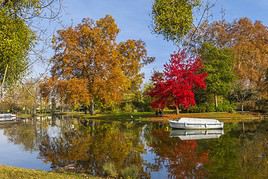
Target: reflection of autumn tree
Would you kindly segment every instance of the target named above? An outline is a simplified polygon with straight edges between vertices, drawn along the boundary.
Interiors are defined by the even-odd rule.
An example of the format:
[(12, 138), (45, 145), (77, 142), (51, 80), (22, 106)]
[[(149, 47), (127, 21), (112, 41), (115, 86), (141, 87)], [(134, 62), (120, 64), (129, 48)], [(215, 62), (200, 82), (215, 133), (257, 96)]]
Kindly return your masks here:
[[(78, 133), (80, 134), (78, 134), (74, 132), (69, 132), (64, 134), (64, 139), (60, 137), (61, 138), (49, 138), (47, 134), (43, 139), (42, 142), (40, 146), (40, 154), (43, 159), (47, 162), (51, 162), (53, 166), (58, 167), (63, 167), (69, 164), (73, 164), (73, 162), (80, 160), (87, 160), (88, 158), (86, 154), (86, 151), (91, 142), (91, 138), (84, 138), (85, 134)], [(81, 136), (83, 140), (79, 140)], [(69, 141), (64, 141), (67, 139)]]
[(36, 128), (32, 126), (35, 125), (32, 122), (15, 124), (9, 127), (4, 128), (4, 135), (6, 135), (10, 141), (16, 144), (23, 146), (23, 149), (27, 151), (31, 151), (39, 149), (38, 148), (38, 143), (36, 129)]
[(232, 178), (238, 174), (239, 170), (238, 166), (239, 158), (239, 141), (235, 138), (231, 136), (229, 132), (214, 142), (211, 142), (209, 146), (209, 151), (210, 159), (208, 165), (205, 167), (210, 171), (208, 175), (212, 178)]
[(267, 139), (268, 138), (263, 135), (258, 135), (254, 137), (254, 140), (247, 140), (244, 142), (244, 146), (241, 150), (241, 155), (240, 159), (239, 166), (241, 169), (240, 175), (244, 178), (262, 178), (266, 176), (267, 178), (268, 174), (268, 165), (267, 167), (268, 159), (268, 148)]
[(47, 162), (52, 162), (52, 165), (56, 168), (62, 168), (69, 169), (74, 168), (78, 172), (85, 172), (97, 175), (103, 176), (112, 171), (105, 171), (103, 166), (112, 166), (107, 170), (115, 170), (116, 175), (121, 175), (122, 171), (129, 166), (138, 166), (138, 172), (142, 172), (142, 161), (140, 154), (143, 148), (139, 141), (139, 133), (130, 126), (131, 130), (123, 131), (128, 126), (120, 127), (121, 123), (107, 124), (100, 124), (96, 122), (92, 122), (90, 127), (82, 127), (81, 125), (79, 130), (73, 129), (65, 132), (58, 138), (49, 138), (48, 135), (44, 138), (40, 147), (40, 156)]
[[(240, 159), (239, 166), (241, 169), (240, 176), (243, 178), (266, 178), (268, 175), (268, 140), (266, 128), (267, 128), (268, 124), (267, 122), (263, 122), (258, 125), (257, 130), (256, 129), (254, 125), (251, 125), (249, 129), (246, 127), (245, 133), (243, 133), (240, 137), (241, 150), (240, 152), (241, 156)], [(252, 136), (252, 134), (254, 131), (256, 135)]]
[(168, 166), (169, 173), (169, 177), (175, 177), (179, 178), (190, 177), (203, 177), (207, 176), (207, 173), (202, 166), (208, 162), (208, 152), (199, 152), (197, 148), (199, 144), (195, 141), (182, 141), (177, 138), (169, 138), (169, 132), (162, 129), (154, 129), (151, 134), (153, 138), (152, 142), (149, 144), (157, 155), (158, 156), (157, 160), (159, 165), (162, 163), (167, 162)]
[(210, 161), (206, 167), (209, 171), (209, 177), (212, 178), (265, 178), (265, 176), (268, 176), (268, 147), (267, 143), (268, 139), (266, 129), (268, 124), (264, 122), (265, 123), (253, 124), (255, 123), (241, 124), (238, 126), (231, 128), (229, 132), (221, 137), (219, 140), (210, 143), (209, 147), (210, 153)]

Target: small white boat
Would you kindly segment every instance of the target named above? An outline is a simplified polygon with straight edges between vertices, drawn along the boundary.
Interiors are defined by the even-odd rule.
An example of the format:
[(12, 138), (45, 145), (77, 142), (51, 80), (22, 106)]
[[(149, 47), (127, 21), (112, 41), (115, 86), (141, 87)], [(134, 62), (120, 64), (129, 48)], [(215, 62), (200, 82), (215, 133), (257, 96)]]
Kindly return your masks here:
[(7, 113), (3, 113), (5, 114), (0, 114), (0, 120), (4, 118), (16, 118), (16, 115), (15, 114)]
[(195, 140), (210, 139), (214, 139), (218, 138), (225, 133), (223, 129), (201, 130), (180, 130), (172, 129), (170, 132), (170, 137), (178, 137), (182, 140)]
[(7, 114), (0, 114), (0, 124), (8, 123), (12, 123), (17, 121), (17, 118), (15, 114), (5, 113)]
[(221, 129), (224, 127), (224, 123), (219, 121), (215, 119), (211, 119), (197, 118), (181, 118), (178, 120), (169, 120), (169, 124), (171, 128), (180, 129)]

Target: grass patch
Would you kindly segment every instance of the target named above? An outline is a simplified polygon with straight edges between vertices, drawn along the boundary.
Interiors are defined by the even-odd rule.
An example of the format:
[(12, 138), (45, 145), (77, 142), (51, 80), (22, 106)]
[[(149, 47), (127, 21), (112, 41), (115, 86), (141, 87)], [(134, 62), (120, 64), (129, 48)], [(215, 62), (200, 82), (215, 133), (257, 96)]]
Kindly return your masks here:
[(125, 121), (130, 120), (139, 121), (154, 122), (166, 122), (170, 119), (172, 119), (184, 117), (205, 118), (214, 118), (224, 122), (236, 122), (247, 121), (260, 120), (264, 119), (264, 117), (256, 113), (242, 113), (234, 112), (236, 113), (220, 112), (196, 113), (182, 113), (178, 115), (167, 112), (169, 113), (164, 112), (164, 114), (162, 117), (158, 117), (152, 112), (138, 112), (134, 113), (115, 113), (101, 114), (97, 114), (92, 116), (88, 114), (80, 113), (65, 113), (65, 115), (75, 117), (87, 119), (111, 120), (121, 120)]
[(32, 116), (32, 114), (17, 114), (17, 117), (23, 119), (31, 118)]
[(24, 178), (31, 179), (97, 179), (97, 177), (92, 177), (87, 175), (77, 174), (58, 173), (52, 172), (43, 171), (28, 169), (16, 168), (14, 167), (0, 166), (0, 178), (3, 179), (26, 179)]

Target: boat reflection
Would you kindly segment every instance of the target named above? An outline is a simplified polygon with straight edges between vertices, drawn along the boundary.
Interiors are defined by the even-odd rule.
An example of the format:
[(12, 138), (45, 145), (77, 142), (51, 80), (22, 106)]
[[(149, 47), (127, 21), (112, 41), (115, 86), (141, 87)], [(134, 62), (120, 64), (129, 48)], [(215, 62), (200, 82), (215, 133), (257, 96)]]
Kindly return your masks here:
[(194, 140), (209, 139), (213, 139), (218, 138), (225, 133), (223, 129), (207, 130), (180, 130), (172, 129), (170, 132), (170, 137), (178, 137), (182, 140)]

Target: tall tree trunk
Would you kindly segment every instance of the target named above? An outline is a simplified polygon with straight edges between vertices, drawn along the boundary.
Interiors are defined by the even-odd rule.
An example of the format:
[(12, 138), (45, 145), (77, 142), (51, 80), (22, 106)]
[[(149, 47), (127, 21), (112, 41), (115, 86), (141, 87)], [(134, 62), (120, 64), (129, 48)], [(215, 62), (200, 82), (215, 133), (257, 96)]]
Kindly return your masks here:
[(64, 111), (64, 105), (62, 101), (60, 103), (60, 112), (63, 113)]
[(89, 105), (85, 105), (83, 106), (84, 114), (87, 114), (88, 106)]
[(181, 112), (179, 112), (179, 108), (176, 104), (176, 113), (177, 115)]
[(33, 117), (36, 116), (37, 112), (37, 97), (38, 93), (37, 95), (37, 89), (35, 92), (34, 104), (33, 109), (33, 114), (32, 115)]
[(34, 106), (32, 110), (32, 115), (33, 117), (36, 116), (36, 106)]
[(6, 77), (8, 66), (7, 64), (5, 70), (4, 75), (1, 86), (1, 98), (3, 98), (3, 93), (4, 85)]
[(244, 105), (245, 104), (241, 103), (241, 110), (243, 113), (244, 109)]
[(218, 97), (215, 93), (214, 95), (215, 107), (216, 109), (218, 106)]
[(94, 98), (92, 98), (90, 106), (90, 114), (92, 115), (96, 114), (95, 113), (94, 104), (95, 106), (94, 102)]
[(55, 97), (52, 97), (51, 102), (51, 115), (54, 116), (55, 114), (56, 108), (56, 104)]
[(54, 115), (52, 115), (52, 126), (56, 126), (56, 116)]

